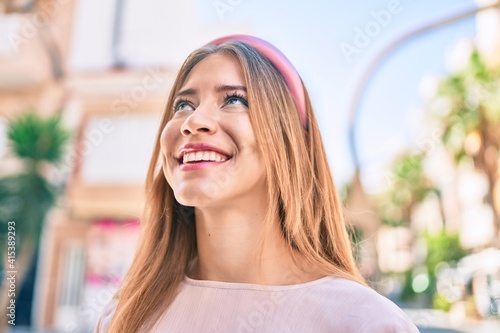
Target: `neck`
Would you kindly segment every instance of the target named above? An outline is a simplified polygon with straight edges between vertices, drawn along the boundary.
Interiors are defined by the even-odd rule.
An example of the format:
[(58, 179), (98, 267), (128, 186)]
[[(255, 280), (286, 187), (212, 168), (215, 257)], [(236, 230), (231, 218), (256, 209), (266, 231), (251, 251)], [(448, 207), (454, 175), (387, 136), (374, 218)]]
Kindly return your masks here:
[[(282, 234), (279, 220), (266, 220), (268, 200), (263, 198), (254, 201), (251, 205), (233, 205), (224, 207), (200, 208), (195, 208), (196, 220), (196, 230), (198, 257), (188, 275), (193, 279), (274, 285), (281, 285), (292, 284), (310, 281), (323, 276), (317, 272), (303, 271), (297, 266), (296, 262), (304, 264), (304, 258), (290, 249)], [(270, 224), (265, 235), (266, 223)]]

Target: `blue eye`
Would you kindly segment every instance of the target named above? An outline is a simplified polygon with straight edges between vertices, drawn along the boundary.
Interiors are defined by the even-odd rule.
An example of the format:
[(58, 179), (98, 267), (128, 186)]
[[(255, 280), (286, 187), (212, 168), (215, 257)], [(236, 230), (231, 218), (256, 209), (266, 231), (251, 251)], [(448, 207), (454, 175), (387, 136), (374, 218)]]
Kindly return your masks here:
[(194, 111), (194, 109), (189, 102), (190, 101), (184, 100), (179, 100), (174, 103), (174, 111), (181, 111), (185, 110)]
[(236, 105), (241, 104), (247, 107), (248, 107), (248, 103), (244, 96), (237, 93), (232, 93), (234, 94), (228, 95), (226, 96), (224, 100), (224, 105)]

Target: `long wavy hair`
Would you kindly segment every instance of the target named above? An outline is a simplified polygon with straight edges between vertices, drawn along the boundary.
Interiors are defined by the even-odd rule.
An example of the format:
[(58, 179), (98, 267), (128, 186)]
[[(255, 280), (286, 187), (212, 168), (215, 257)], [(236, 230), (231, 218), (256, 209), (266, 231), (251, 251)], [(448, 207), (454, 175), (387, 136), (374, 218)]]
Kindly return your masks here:
[(315, 116), (305, 86), (307, 125), (307, 131), (301, 124), (293, 98), (282, 76), (270, 62), (252, 47), (242, 42), (232, 41), (217, 46), (209, 45), (196, 50), (186, 59), (175, 80), (164, 110), (146, 180), (147, 204), (142, 222), (141, 235), (134, 260), (116, 296), (117, 306), (109, 327), (109, 333), (134, 333), (152, 326), (173, 302), (180, 289), (181, 283), (191, 264), (197, 255), (196, 235), (194, 215), (185, 214), (185, 209), (176, 200), (172, 189), (166, 180), (161, 166), (160, 138), (162, 130), (173, 115), (173, 99), (194, 67), (206, 57), (216, 53), (232, 55), (241, 65), (246, 82), (249, 106), (249, 116), (265, 164), (270, 208), (267, 214), (269, 221), (279, 219), (283, 236), (289, 246), (290, 252), (300, 253), (312, 265), (328, 275), (346, 278), (364, 284), (355, 263), (343, 215), (343, 206), (336, 191)]

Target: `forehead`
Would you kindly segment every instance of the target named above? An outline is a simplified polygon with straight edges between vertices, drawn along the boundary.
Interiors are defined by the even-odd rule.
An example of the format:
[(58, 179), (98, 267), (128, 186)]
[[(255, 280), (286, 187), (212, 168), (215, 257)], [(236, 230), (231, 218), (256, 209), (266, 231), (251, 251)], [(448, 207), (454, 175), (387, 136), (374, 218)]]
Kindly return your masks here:
[(220, 83), (237, 85), (245, 85), (245, 80), (244, 75), (241, 67), (238, 61), (233, 56), (222, 53), (216, 53), (208, 56), (195, 65), (187, 77), (182, 87), (190, 87), (194, 85), (205, 84), (220, 84)]

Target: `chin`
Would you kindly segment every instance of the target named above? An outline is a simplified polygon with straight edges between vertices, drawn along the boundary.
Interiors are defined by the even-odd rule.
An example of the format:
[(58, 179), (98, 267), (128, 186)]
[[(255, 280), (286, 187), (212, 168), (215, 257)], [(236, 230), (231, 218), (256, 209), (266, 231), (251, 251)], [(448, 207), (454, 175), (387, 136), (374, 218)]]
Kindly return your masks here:
[(176, 201), (182, 205), (187, 206), (194, 207), (199, 204), (198, 201), (200, 200), (195, 200), (187, 195), (178, 194), (174, 192), (174, 194)]
[(196, 207), (205, 206), (211, 204), (215, 199), (213, 193), (207, 193), (207, 191), (203, 191), (198, 188), (194, 189), (186, 189), (178, 190), (174, 191), (174, 194), (176, 201), (185, 206)]

